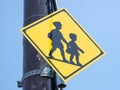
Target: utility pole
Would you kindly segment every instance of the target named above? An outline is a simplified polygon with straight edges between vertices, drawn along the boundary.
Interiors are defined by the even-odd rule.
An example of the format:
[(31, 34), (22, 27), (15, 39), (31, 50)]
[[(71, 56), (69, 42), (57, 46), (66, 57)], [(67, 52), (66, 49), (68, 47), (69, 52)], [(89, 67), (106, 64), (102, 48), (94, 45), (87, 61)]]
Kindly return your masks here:
[[(50, 67), (42, 57), (42, 56), (38, 54), (38, 53), (34, 48), (29, 42), (26, 38), (23, 38), (23, 77), (21, 81), (18, 81), (18, 87), (22, 87), (23, 89), (24, 90), (58, 90), (58, 87), (62, 89), (59, 90), (63, 90), (62, 88), (66, 87), (66, 86), (62, 80), (59, 77)], [(57, 10), (57, 7), (56, 0), (24, 0), (24, 26), (28, 25), (37, 20)], [(45, 70), (49, 71), (46, 74)]]
[[(48, 15), (48, 4), (49, 4), (47, 0), (24, 0), (24, 26), (25, 26), (47, 15)], [(37, 69), (41, 68), (39, 67), (46, 63), (42, 57), (40, 57), (40, 61), (37, 56), (38, 54), (38, 53), (33, 47), (27, 40), (27, 39), (24, 38), (23, 41), (24, 54), (23, 59), (23, 75), (28, 72), (36, 69)], [(39, 73), (38, 75), (34, 75), (24, 80), (23, 85), (23, 90), (55, 90), (55, 86), (54, 88), (52, 84), (53, 80), (51, 78), (41, 77), (40, 77)]]

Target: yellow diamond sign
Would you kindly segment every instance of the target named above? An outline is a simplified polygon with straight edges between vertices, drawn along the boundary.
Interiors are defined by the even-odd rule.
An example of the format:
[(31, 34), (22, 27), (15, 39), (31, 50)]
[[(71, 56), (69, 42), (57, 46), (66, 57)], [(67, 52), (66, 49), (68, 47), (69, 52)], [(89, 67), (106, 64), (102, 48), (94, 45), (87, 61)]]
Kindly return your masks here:
[(56, 72), (65, 82), (67, 81), (79, 73), (87, 67), (96, 61), (105, 54), (104, 53), (104, 52), (98, 45), (86, 32), (82, 27), (82, 26), (75, 21), (72, 17), (65, 9), (61, 9), (35, 22), (21, 29), (22, 34), (24, 35), (35, 48), (43, 57), (46, 61)]

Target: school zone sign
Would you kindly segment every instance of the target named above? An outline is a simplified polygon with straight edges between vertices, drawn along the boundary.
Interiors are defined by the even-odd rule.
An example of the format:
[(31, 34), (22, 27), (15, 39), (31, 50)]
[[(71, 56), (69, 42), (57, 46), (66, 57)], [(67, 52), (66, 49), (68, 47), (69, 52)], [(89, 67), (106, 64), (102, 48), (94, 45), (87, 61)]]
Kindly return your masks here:
[(35, 48), (42, 56), (46, 61), (54, 70), (61, 78), (62, 80), (66, 82), (67, 81), (82, 71), (89, 66), (95, 62), (104, 55), (104, 51), (100, 47), (87, 33), (82, 27), (81, 25), (77, 23), (69, 13), (64, 9), (61, 9), (57, 11), (41, 19), (40, 19), (33, 23), (21, 29), (22, 34), (24, 35)]

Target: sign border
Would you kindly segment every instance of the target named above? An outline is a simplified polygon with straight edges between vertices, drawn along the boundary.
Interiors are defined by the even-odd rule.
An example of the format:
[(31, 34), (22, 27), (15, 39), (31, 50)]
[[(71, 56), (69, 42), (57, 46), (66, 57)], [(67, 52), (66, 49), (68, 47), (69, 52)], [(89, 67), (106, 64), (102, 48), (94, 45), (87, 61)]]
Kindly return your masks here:
[[(95, 62), (101, 57), (104, 55), (105, 55), (105, 53), (103, 49), (101, 48), (100, 47), (92, 38), (93, 37), (89, 37), (91, 36), (86, 32), (85, 31), (85, 30), (82, 26), (78, 24), (76, 20), (74, 19), (73, 18), (68, 12), (65, 8), (63, 8), (59, 10), (54, 12), (51, 14), (42, 18), (43, 19), (40, 19), (27, 26), (26, 26), (20, 30), (23, 35), (29, 40), (27, 41), (31, 41), (29, 42), (34, 46), (35, 50), (36, 48), (37, 50), (42, 56), (48, 64), (52, 64), (50, 66), (53, 68), (55, 68), (55, 70), (57, 73), (62, 79), (62, 80), (66, 82), (74, 76), (81, 72), (89, 66)], [(32, 40), (27, 34), (26, 31), (30, 28), (48, 19), (56, 15), (57, 14), (61, 13), (59, 12), (63, 12), (67, 13), (67, 14), (77, 25), (84, 33), (86, 36), (87, 34), (87, 36), (92, 42), (92, 44), (93, 42), (95, 46), (100, 50), (100, 54), (95, 57), (94, 58), (84, 65), (83, 66), (83, 67), (78, 69), (74, 72), (69, 75), (70, 76), (65, 77), (60, 73), (58, 69), (54, 66), (44, 53), (42, 51)]]

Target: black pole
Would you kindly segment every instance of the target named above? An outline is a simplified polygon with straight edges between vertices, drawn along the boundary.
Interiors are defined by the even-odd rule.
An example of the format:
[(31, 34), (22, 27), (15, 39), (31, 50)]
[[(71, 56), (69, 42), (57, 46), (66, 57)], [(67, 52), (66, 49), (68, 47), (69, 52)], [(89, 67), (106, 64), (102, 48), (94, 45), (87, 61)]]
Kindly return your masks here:
[(58, 8), (57, 7), (57, 1), (56, 0), (52, 0), (54, 10), (55, 12)]
[[(24, 0), (24, 26), (25, 26), (45, 16), (49, 13), (50, 13), (49, 8), (50, 10), (50, 6), (48, 0)], [(28, 41), (24, 38), (23, 39), (23, 48), (24, 52), (23, 61), (23, 77), (27, 72), (37, 69), (39, 69), (41, 65), (44, 65), (42, 64), (46, 63), (42, 57), (40, 55), (40, 59), (42, 60), (39, 60), (37, 56), (38, 53)], [(49, 78), (45, 77), (40, 77), (40, 75), (34, 75), (30, 77), (28, 77), (28, 78), (24, 80), (23, 85), (23, 90), (56, 90), (54, 79)]]

